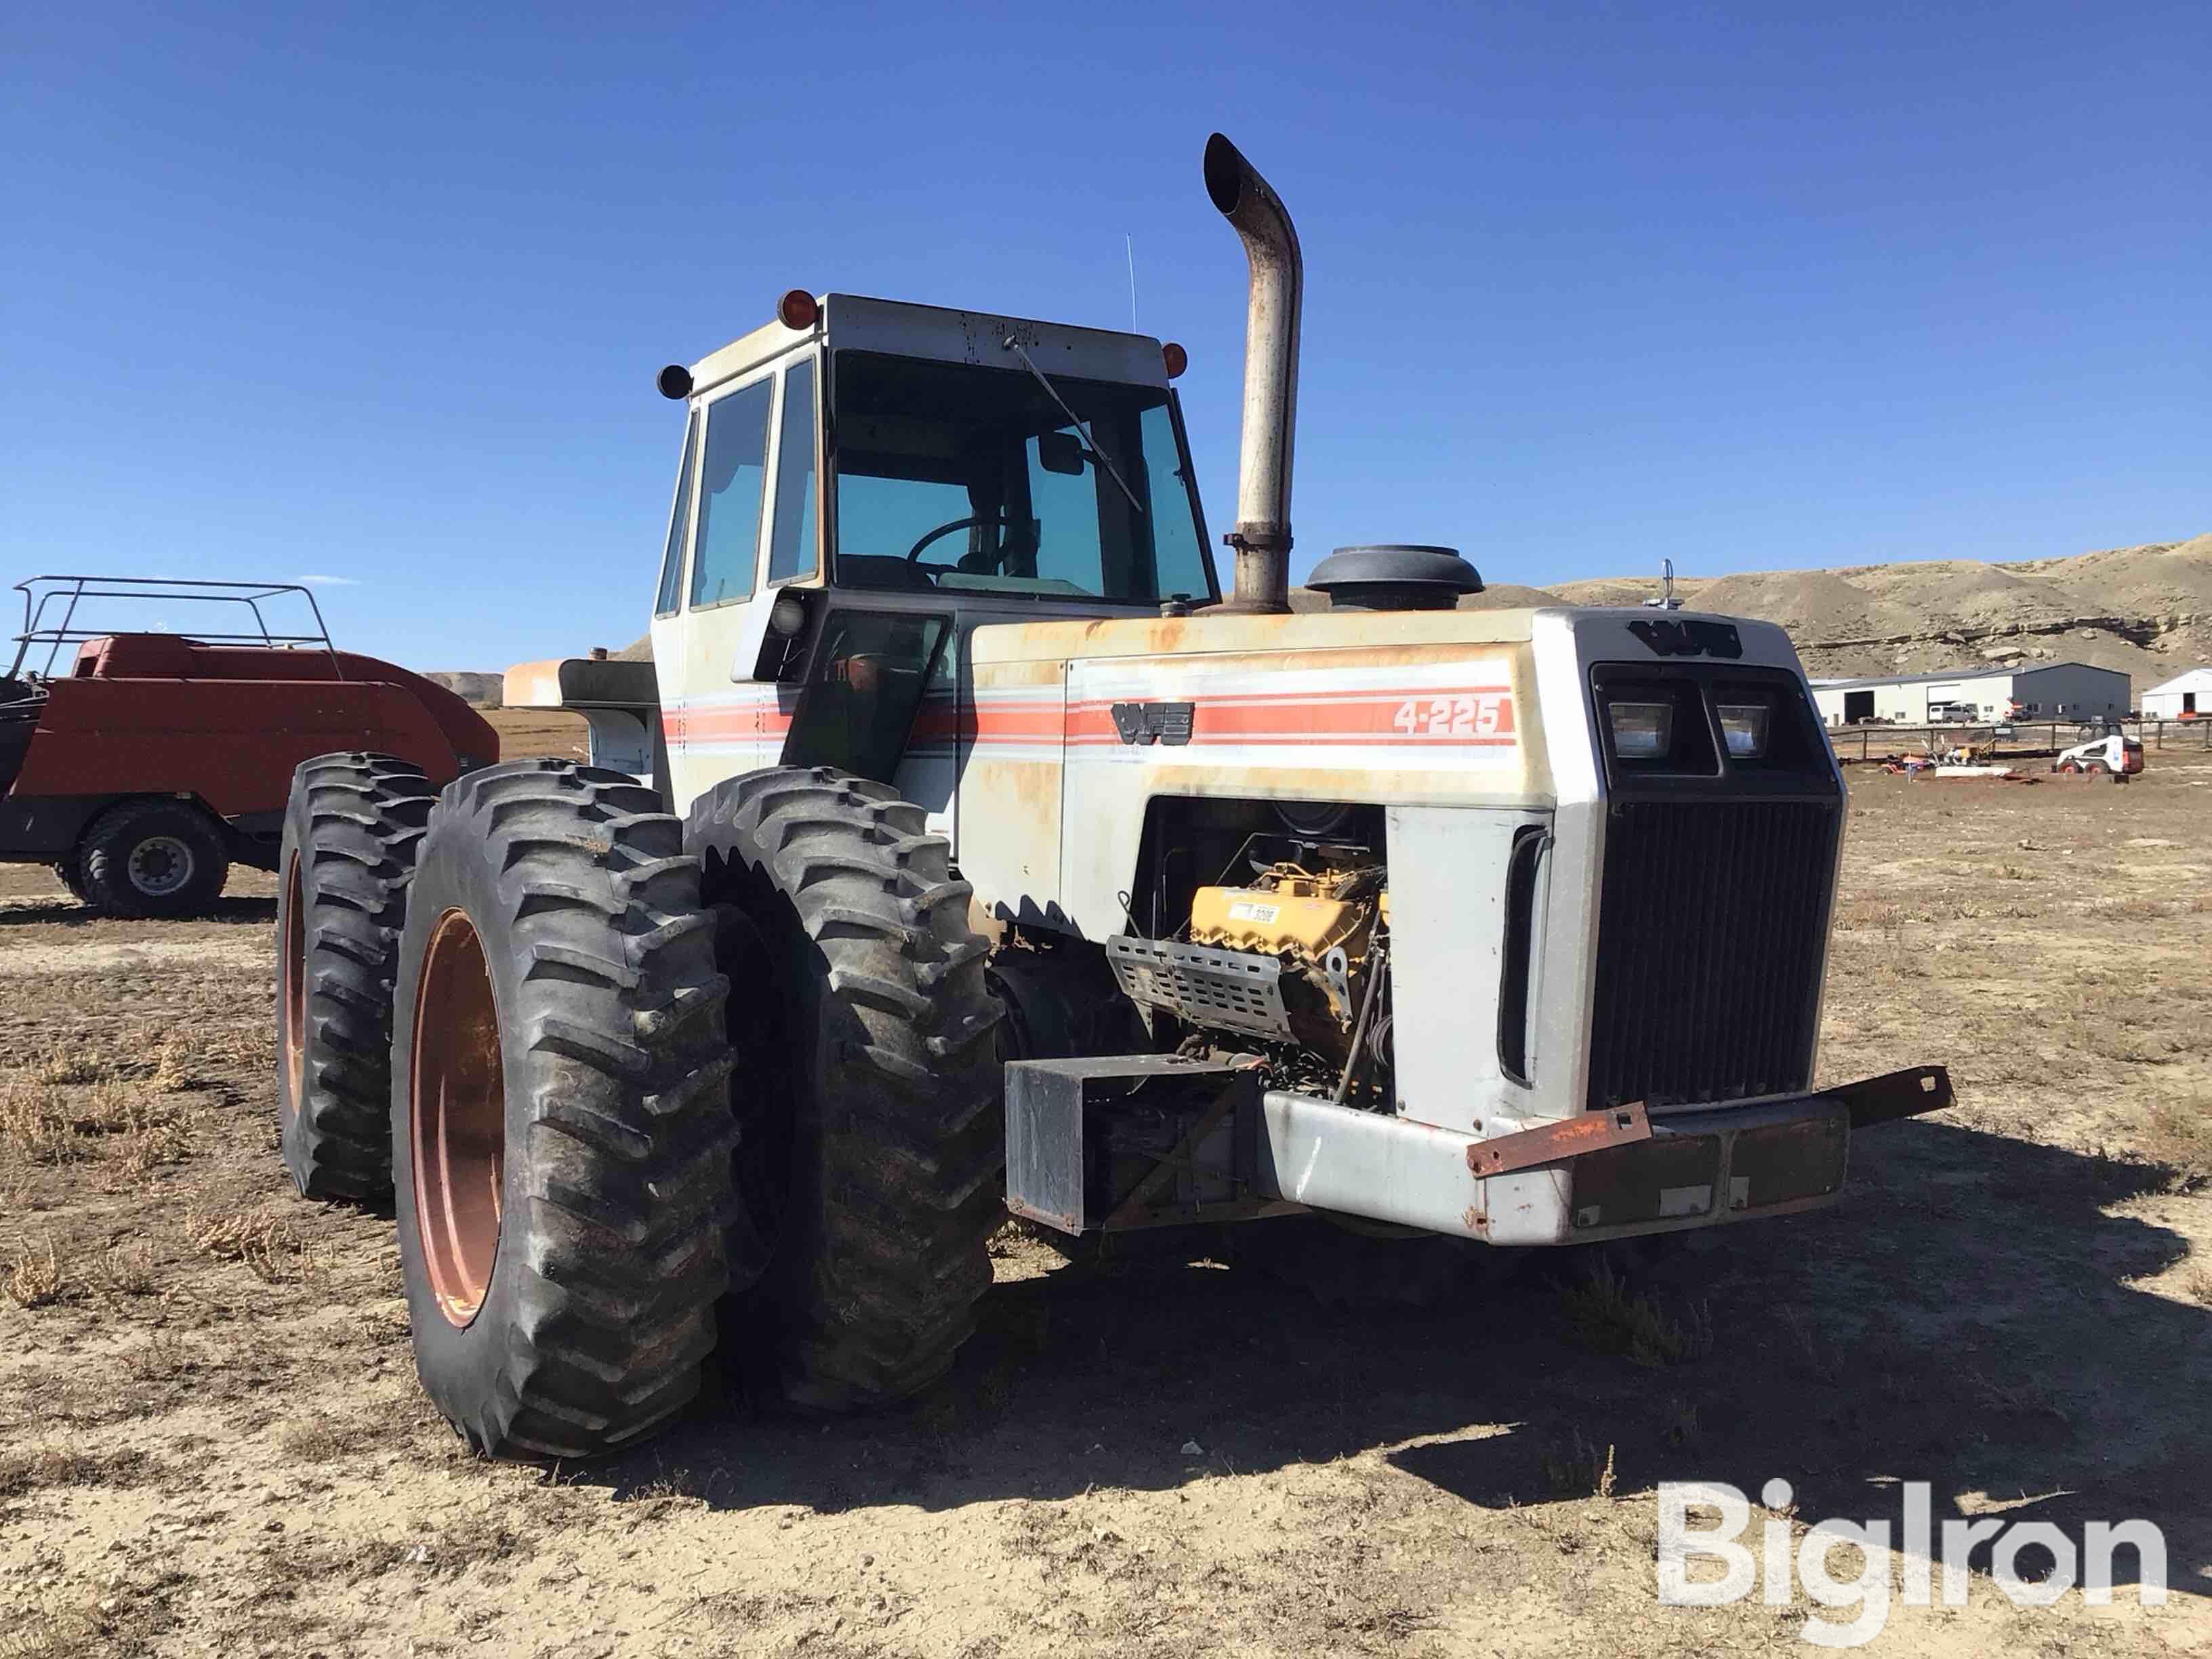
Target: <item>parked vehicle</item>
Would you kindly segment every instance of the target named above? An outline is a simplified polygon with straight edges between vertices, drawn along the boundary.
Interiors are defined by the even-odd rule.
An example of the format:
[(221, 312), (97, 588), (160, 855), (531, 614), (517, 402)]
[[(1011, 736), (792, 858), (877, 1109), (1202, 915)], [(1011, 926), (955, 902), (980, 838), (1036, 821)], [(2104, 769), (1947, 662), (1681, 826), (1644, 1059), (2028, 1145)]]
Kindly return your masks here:
[[(47, 863), (87, 904), (112, 915), (179, 917), (203, 912), (222, 892), (232, 863), (274, 870), (285, 805), (300, 763), (337, 748), (377, 757), (360, 763), (411, 773), (428, 792), (498, 757), (498, 737), (486, 721), (452, 693), (400, 667), (333, 647), (311, 592), (296, 585), (67, 575), (35, 577), (21, 583), (25, 618), (13, 667), (0, 680), (0, 861)], [(191, 607), (222, 620), (216, 631), (191, 634), (105, 630), (100, 617), (151, 605)], [(288, 602), (313, 619), (312, 631), (274, 632), (268, 613)]]
[(2119, 781), (2144, 771), (2145, 759), (2143, 746), (2140, 741), (2116, 731), (2062, 751), (2051, 764), (2053, 772), (2109, 775)]
[[(1950, 1103), (1940, 1066), (1815, 1089), (1813, 1073), (1845, 791), (1789, 636), (1773, 623), (1655, 608), (1462, 611), (1480, 578), (1449, 548), (1341, 549), (1310, 578), (1331, 608), (1292, 615), (1286, 597), (1301, 270), (1297, 239), (1278, 196), (1218, 134), (1204, 159), (1207, 192), (1243, 239), (1250, 275), (1235, 587), (1221, 603), (1175, 390), (1182, 349), (1130, 334), (793, 289), (769, 323), (659, 381), (688, 414), (651, 625), (655, 659), (641, 723), (595, 722), (632, 765), (514, 761), (447, 787), (427, 819), (376, 837), (392, 871), (368, 957), (333, 959), (301, 889), (285, 898), (279, 1079), (287, 1162), (304, 1191), (360, 1190), (372, 1146), (359, 1043), (334, 1052), (301, 1010), (320, 975), (348, 975), (349, 1006), (385, 985), (390, 1174), (419, 1376), (436, 1405), (480, 1451), (582, 1456), (631, 1446), (692, 1399), (712, 1353), (815, 1410), (868, 1407), (944, 1376), (993, 1278), (987, 1243), (1008, 1210), (1071, 1236), (1313, 1212), (1500, 1249), (1571, 1245), (1785, 1215), (1836, 1202), (1860, 1131)], [(605, 712), (623, 698), (614, 677), (531, 665), (507, 686)], [(287, 850), (310, 868), (337, 829), (295, 809)]]

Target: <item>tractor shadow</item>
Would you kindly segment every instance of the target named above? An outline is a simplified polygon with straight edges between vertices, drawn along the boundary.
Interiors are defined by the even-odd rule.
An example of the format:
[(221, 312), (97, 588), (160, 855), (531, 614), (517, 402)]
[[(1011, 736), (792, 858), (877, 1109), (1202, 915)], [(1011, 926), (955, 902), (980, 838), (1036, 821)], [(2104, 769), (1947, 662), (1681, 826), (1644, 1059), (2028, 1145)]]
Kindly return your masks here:
[[(58, 895), (51, 898), (18, 899), (0, 904), (0, 927), (35, 925), (76, 928), (128, 922), (161, 926), (161, 918), (117, 918), (93, 909), (74, 898)], [(198, 924), (264, 927), (272, 926), (277, 911), (274, 897), (228, 896), (218, 899), (208, 910), (198, 915), (178, 919), (177, 925)]]
[[(950, 1379), (916, 1402), (874, 1416), (825, 1422), (742, 1411), (696, 1417), (646, 1449), (580, 1473), (621, 1498), (677, 1489), (729, 1510), (783, 1504), (834, 1512), (890, 1503), (943, 1510), (987, 1499), (1066, 1498), (1095, 1486), (1164, 1491), (1203, 1475), (1249, 1474), (1381, 1449), (1395, 1468), (1486, 1509), (1583, 1498), (1609, 1454), (1620, 1497), (1646, 1495), (1662, 1480), (1726, 1480), (1754, 1497), (1776, 1475), (1790, 1481), (1802, 1519), (1897, 1520), (1902, 1480), (1930, 1481), (1936, 1521), (2004, 1505), (2003, 1519), (2051, 1521), (2078, 1540), (2086, 1521), (2148, 1518), (2166, 1533), (2170, 1583), (2197, 1587), (2212, 1560), (2212, 1495), (2203, 1477), (2202, 1415), (2212, 1389), (2212, 1311), (2133, 1287), (2187, 1255), (2182, 1235), (2108, 1210), (2172, 1186), (2170, 1172), (1920, 1120), (1866, 1138), (1845, 1205), (1824, 1213), (1715, 1231), (1636, 1278), (1632, 1287), (1689, 1331), (1710, 1319), (1711, 1346), (1656, 1365), (1622, 1357), (1578, 1315), (1580, 1276), (1563, 1253), (1510, 1284), (1424, 1308), (1323, 1306), (1304, 1289), (1226, 1256), (1135, 1251), (996, 1285)], [(2115, 1561), (2122, 1582), (2137, 1570), (2131, 1550)]]

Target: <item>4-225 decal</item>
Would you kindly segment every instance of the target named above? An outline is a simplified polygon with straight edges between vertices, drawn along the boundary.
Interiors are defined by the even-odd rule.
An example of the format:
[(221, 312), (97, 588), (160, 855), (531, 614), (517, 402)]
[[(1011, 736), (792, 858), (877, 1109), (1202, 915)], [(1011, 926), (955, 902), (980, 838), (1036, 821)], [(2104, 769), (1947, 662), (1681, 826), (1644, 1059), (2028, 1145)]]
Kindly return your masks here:
[(1399, 704), (1391, 723), (1395, 729), (1407, 735), (1446, 739), (1455, 738), (1489, 737), (1498, 734), (1509, 700), (1505, 694), (1488, 695), (1463, 694), (1408, 698)]

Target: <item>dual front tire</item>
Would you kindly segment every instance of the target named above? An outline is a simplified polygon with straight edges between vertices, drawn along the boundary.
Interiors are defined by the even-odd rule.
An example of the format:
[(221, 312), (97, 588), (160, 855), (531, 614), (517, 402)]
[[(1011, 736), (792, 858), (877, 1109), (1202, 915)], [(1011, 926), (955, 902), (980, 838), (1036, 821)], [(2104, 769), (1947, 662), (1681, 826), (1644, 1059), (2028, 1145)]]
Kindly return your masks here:
[(727, 1026), (739, 1061), (731, 1090), (731, 1111), (746, 1139), (738, 1172), (748, 1225), (734, 1237), (739, 1297), (732, 1312), (752, 1364), (787, 1400), (811, 1409), (851, 1410), (908, 1396), (939, 1379), (972, 1328), (974, 1304), (992, 1280), (987, 1240), (1004, 1215), (998, 1178), (1003, 1165), (1002, 1081), (994, 1036), (1001, 1009), (984, 981), (985, 943), (969, 925), (969, 885), (950, 876), (946, 841), (926, 831), (924, 812), (885, 786), (829, 769), (778, 769), (731, 780), (693, 803), (686, 841), (703, 859), (704, 896), (717, 920), (720, 959), (733, 980)]

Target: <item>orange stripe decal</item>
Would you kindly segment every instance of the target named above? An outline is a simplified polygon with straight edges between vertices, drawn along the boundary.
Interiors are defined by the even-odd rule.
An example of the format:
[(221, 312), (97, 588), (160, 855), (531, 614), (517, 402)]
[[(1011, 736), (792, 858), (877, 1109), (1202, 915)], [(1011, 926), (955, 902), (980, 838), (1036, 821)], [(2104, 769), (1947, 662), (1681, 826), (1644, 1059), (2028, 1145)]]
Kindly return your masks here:
[[(1105, 746), (1123, 742), (1113, 711), (1117, 702), (1189, 702), (1194, 709), (1190, 743), (1249, 745), (1498, 747), (1518, 742), (1515, 697), (1505, 687), (1487, 686), (1445, 691), (1260, 692), (1188, 698), (1136, 696), (1061, 703), (1055, 700), (998, 700), (957, 706), (945, 697), (927, 698), (916, 715), (911, 742), (922, 744)], [(665, 708), (662, 725), (672, 748), (778, 736), (789, 731), (793, 718), (774, 701), (763, 697), (748, 704)]]

